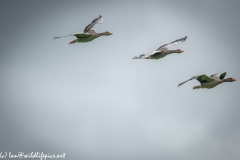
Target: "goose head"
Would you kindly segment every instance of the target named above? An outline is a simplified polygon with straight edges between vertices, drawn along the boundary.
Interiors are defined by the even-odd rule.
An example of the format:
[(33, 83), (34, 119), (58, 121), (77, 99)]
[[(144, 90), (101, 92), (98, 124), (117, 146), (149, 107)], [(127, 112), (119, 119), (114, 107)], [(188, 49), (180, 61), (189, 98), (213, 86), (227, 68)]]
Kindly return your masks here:
[(104, 32), (103, 31), (102, 35), (106, 35), (107, 36), (112, 35), (112, 33), (108, 31)]
[(223, 82), (233, 82), (237, 80), (233, 78), (226, 78), (228, 79), (223, 79)]
[(175, 50), (178, 52), (176, 53), (180, 53), (185, 52), (183, 50), (179, 49)]

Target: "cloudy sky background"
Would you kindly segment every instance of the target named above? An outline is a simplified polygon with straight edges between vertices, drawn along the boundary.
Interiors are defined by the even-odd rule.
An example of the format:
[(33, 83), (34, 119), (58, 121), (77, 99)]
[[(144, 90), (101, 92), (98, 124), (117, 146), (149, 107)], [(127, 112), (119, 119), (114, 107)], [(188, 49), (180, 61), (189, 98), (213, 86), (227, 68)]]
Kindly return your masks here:
[[(220, 160), (240, 160), (240, 112), (239, 55), (240, 1), (204, 0), (194, 1), (190, 0), (154, 1), (76, 1), (72, 0), (58, 1), (2, 0), (0, 7), (1, 31), (0, 46), (0, 104), (1, 108), (0, 117), (0, 152), (41, 152), (55, 154), (66, 153), (66, 159), (77, 160), (134, 160), (158, 159), (173, 160), (203, 159)], [(95, 18), (101, 14), (104, 22), (97, 28), (97, 32), (111, 31), (114, 35), (106, 37), (101, 37), (89, 43), (67, 44), (75, 37), (68, 37), (53, 41), (53, 37), (80, 32)], [(227, 71), (227, 77), (234, 77), (237, 81), (233, 83), (225, 83), (213, 89), (192, 90), (193, 86), (199, 83), (194, 80), (189, 82), (178, 88), (179, 83), (195, 75), (203, 73), (210, 75), (222, 71)], [(174, 54), (159, 60), (133, 60), (132, 57), (155, 50), (160, 46), (188, 35), (186, 42), (171, 48), (184, 50), (183, 54)]]

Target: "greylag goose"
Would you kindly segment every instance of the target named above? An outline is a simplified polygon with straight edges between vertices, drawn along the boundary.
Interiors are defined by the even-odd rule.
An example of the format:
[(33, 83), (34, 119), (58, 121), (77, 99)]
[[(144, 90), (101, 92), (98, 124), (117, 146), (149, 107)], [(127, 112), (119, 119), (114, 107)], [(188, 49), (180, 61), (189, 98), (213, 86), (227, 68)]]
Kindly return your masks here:
[(210, 76), (209, 77), (204, 74), (196, 76), (194, 76), (188, 80), (183, 82), (178, 85), (178, 87), (183, 84), (191, 80), (195, 79), (199, 81), (200, 83), (200, 85), (194, 86), (193, 89), (206, 88), (210, 89), (224, 82), (232, 82), (237, 80), (233, 78), (228, 78), (224, 79), (224, 76), (225, 78), (227, 72), (219, 72), (221, 73), (217, 73)]
[(94, 39), (104, 35), (104, 36), (108, 36), (113, 34), (112, 33), (107, 31), (106, 32), (98, 33), (95, 32), (95, 29), (102, 23), (103, 19), (101, 15), (99, 17), (93, 20), (90, 24), (85, 27), (84, 32), (73, 34), (68, 35), (59, 37), (54, 37), (54, 39), (58, 39), (64, 37), (72, 36), (76, 36), (77, 38), (71, 41), (69, 44), (73, 44), (77, 42), (81, 43), (82, 42), (88, 42), (94, 40)]
[(184, 42), (187, 38), (187, 35), (186, 37), (179, 39), (176, 40), (168, 44), (165, 44), (161, 46), (157, 49), (148, 54), (143, 54), (137, 57), (136, 55), (133, 59), (159, 59), (164, 57), (170, 54), (175, 53), (180, 53), (184, 52), (184, 51), (180, 49), (174, 50), (168, 50), (168, 48), (174, 45), (176, 45)]

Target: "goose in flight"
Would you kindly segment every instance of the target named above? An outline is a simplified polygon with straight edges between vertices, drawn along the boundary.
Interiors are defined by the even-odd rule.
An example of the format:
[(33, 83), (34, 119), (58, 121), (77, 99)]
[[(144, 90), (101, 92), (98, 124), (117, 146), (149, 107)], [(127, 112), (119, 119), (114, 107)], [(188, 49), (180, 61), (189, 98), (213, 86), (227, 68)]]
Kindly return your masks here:
[(157, 49), (148, 54), (143, 54), (137, 57), (136, 55), (133, 59), (159, 59), (164, 57), (170, 54), (175, 53), (180, 53), (184, 52), (184, 51), (180, 49), (174, 50), (168, 50), (169, 47), (182, 43), (187, 39), (187, 35), (186, 37), (179, 39), (176, 40), (168, 44), (165, 44), (161, 46)]
[(69, 44), (73, 44), (77, 42), (81, 43), (84, 42), (88, 42), (94, 40), (94, 39), (104, 35), (104, 36), (108, 36), (113, 34), (112, 33), (107, 31), (106, 32), (98, 33), (95, 32), (95, 29), (102, 23), (103, 19), (101, 15), (99, 17), (93, 20), (90, 24), (85, 27), (84, 32), (82, 32), (74, 34), (66, 35), (67, 36), (54, 37), (54, 39), (58, 39), (64, 37), (72, 36), (76, 36), (77, 38), (71, 41)]
[(219, 72), (221, 73), (217, 73), (210, 76), (209, 77), (204, 74), (196, 76), (194, 76), (188, 80), (183, 82), (178, 85), (178, 87), (183, 84), (191, 80), (195, 79), (199, 81), (200, 83), (200, 85), (194, 86), (193, 89), (206, 88), (210, 89), (224, 82), (232, 82), (237, 80), (233, 78), (228, 78), (224, 79), (224, 76), (225, 78), (227, 72)]

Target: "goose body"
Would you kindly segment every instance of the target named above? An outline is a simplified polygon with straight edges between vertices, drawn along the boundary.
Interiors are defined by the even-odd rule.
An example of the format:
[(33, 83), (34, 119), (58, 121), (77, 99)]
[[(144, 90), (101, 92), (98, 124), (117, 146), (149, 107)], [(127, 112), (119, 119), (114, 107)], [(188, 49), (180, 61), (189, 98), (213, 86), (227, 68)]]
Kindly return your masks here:
[[(89, 42), (103, 35), (107, 35), (106, 36), (113, 34), (110, 32), (97, 33), (94, 31), (89, 31), (89, 33), (85, 34), (87, 33), (83, 34), (82, 33), (78, 34), (73, 35), (77, 37), (77, 38), (73, 40), (68, 44), (70, 44), (77, 43), (75, 42), (82, 43)], [(82, 36), (83, 35), (85, 36)]]
[(213, 88), (218, 85), (224, 82), (221, 80), (215, 79), (215, 80), (208, 82), (203, 83), (201, 84), (201, 88), (205, 88), (209, 89)]
[(176, 40), (168, 44), (163, 45), (161, 46), (157, 49), (148, 54), (143, 54), (139, 56), (136, 56), (132, 59), (159, 59), (164, 57), (170, 54), (175, 53), (180, 53), (184, 52), (184, 51), (180, 49), (174, 50), (168, 50), (168, 48), (174, 45), (176, 45), (184, 42), (187, 38), (187, 35), (186, 37), (179, 39)]
[(183, 84), (191, 80), (195, 79), (199, 81), (200, 83), (200, 85), (194, 86), (193, 89), (205, 88), (210, 89), (215, 87), (220, 84), (224, 82), (230, 82), (237, 81), (233, 78), (228, 78), (224, 79), (224, 76), (225, 78), (227, 72), (219, 72), (221, 73), (217, 73), (210, 76), (209, 77), (204, 74), (196, 76), (194, 76), (188, 80), (185, 81), (179, 84), (178, 87)]
[(112, 33), (107, 31), (106, 32), (98, 33), (95, 32), (95, 29), (102, 23), (103, 19), (101, 15), (99, 17), (93, 20), (90, 24), (85, 27), (84, 32), (82, 32), (78, 33), (65, 36), (58, 37), (54, 37), (54, 39), (58, 39), (63, 37), (74, 36), (77, 38), (69, 42), (69, 44), (73, 44), (77, 42), (80, 43), (90, 42), (91, 41), (99, 37), (104, 35), (107, 36), (112, 35)]

